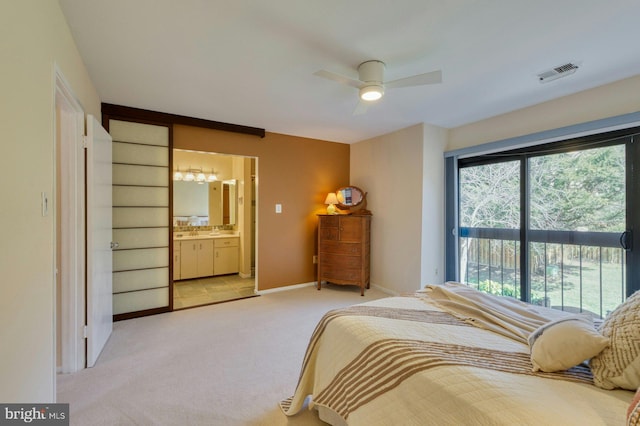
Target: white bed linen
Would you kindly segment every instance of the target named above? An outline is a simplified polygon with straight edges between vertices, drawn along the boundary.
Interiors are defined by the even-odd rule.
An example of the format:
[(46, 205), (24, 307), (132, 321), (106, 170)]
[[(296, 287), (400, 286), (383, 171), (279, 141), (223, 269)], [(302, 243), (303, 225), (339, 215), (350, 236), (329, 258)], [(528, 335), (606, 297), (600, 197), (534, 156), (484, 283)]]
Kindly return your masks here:
[[(381, 339), (398, 339), (419, 340), (511, 352), (529, 352), (528, 346), (492, 332), (475, 327), (393, 319), (373, 316), (340, 316), (330, 321), (308, 354), (308, 363), (302, 372), (299, 384), (291, 402), (283, 407), (286, 415), (293, 415), (301, 409), (307, 396), (312, 395), (310, 407), (323, 406), (323, 419), (334, 424), (365, 425), (625, 425), (625, 414), (634, 393), (627, 391), (606, 391), (589, 384), (541, 377), (527, 374), (516, 374), (476, 367), (456, 365), (439, 366), (420, 371), (401, 381), (398, 385), (342, 416), (338, 413), (343, 411), (334, 406), (313, 400), (327, 388), (338, 373), (369, 346)], [(440, 311), (436, 306), (416, 297), (393, 297), (366, 303), (361, 305), (417, 310)], [(373, 370), (376, 366), (362, 367)]]

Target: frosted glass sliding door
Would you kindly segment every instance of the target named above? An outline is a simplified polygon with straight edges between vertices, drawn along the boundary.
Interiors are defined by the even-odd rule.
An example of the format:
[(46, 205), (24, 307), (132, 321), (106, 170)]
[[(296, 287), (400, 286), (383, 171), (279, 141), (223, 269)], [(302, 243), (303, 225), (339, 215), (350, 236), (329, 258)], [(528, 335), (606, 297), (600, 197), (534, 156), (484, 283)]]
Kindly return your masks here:
[(120, 245), (113, 251), (113, 311), (115, 316), (154, 310), (169, 309), (169, 243), (170, 239), (169, 200), (170, 175), (169, 170), (169, 127), (110, 119), (109, 130), (113, 140), (113, 239)]

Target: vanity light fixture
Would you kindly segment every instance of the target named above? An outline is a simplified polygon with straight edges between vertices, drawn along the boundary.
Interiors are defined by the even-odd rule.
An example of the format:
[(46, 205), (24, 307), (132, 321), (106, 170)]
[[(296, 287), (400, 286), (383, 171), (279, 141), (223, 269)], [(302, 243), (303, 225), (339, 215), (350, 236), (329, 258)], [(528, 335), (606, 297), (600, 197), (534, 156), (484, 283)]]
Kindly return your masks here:
[(328, 205), (327, 210), (327, 214), (328, 214), (332, 215), (337, 214), (335, 204), (338, 204), (338, 200), (336, 194), (337, 193), (332, 192), (328, 193), (324, 203)]
[(184, 178), (184, 181), (190, 182), (195, 181), (195, 176), (193, 172), (192, 172), (190, 168), (189, 170), (186, 174)]
[(184, 177), (180, 171), (179, 172), (179, 168), (178, 167), (175, 173), (174, 172), (173, 180), (177, 181), (181, 181), (185, 178)]
[(205, 184), (203, 183), (218, 181), (217, 176), (212, 169), (210, 174), (205, 174), (201, 168), (190, 168), (186, 170), (184, 174), (177, 167), (172, 180), (176, 181), (195, 182), (199, 184)]

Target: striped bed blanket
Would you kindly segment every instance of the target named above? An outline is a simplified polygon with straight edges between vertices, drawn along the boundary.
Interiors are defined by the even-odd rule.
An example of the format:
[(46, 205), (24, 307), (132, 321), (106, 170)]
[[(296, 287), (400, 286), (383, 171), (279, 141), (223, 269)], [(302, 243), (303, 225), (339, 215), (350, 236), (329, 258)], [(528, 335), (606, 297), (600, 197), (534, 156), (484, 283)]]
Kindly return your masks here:
[(299, 412), (311, 396), (310, 407), (318, 408), (322, 419), (336, 425), (419, 424), (617, 424), (620, 411), (624, 422), (625, 398), (594, 387), (589, 367), (580, 366), (558, 373), (533, 372), (527, 345), (488, 330), (481, 329), (443, 310), (425, 294), (412, 296), (389, 298), (328, 312), (320, 321), (312, 335), (304, 358), (297, 388), (293, 396), (279, 403), (283, 411), (289, 417)]

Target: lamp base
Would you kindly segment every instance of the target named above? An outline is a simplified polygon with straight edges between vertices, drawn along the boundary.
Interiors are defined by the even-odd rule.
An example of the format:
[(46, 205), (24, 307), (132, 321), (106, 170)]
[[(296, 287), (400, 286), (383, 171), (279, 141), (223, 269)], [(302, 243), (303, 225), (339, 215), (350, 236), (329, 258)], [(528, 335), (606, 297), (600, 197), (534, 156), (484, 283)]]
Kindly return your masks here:
[(327, 208), (327, 214), (333, 215), (336, 214), (336, 208), (333, 204), (329, 204)]

